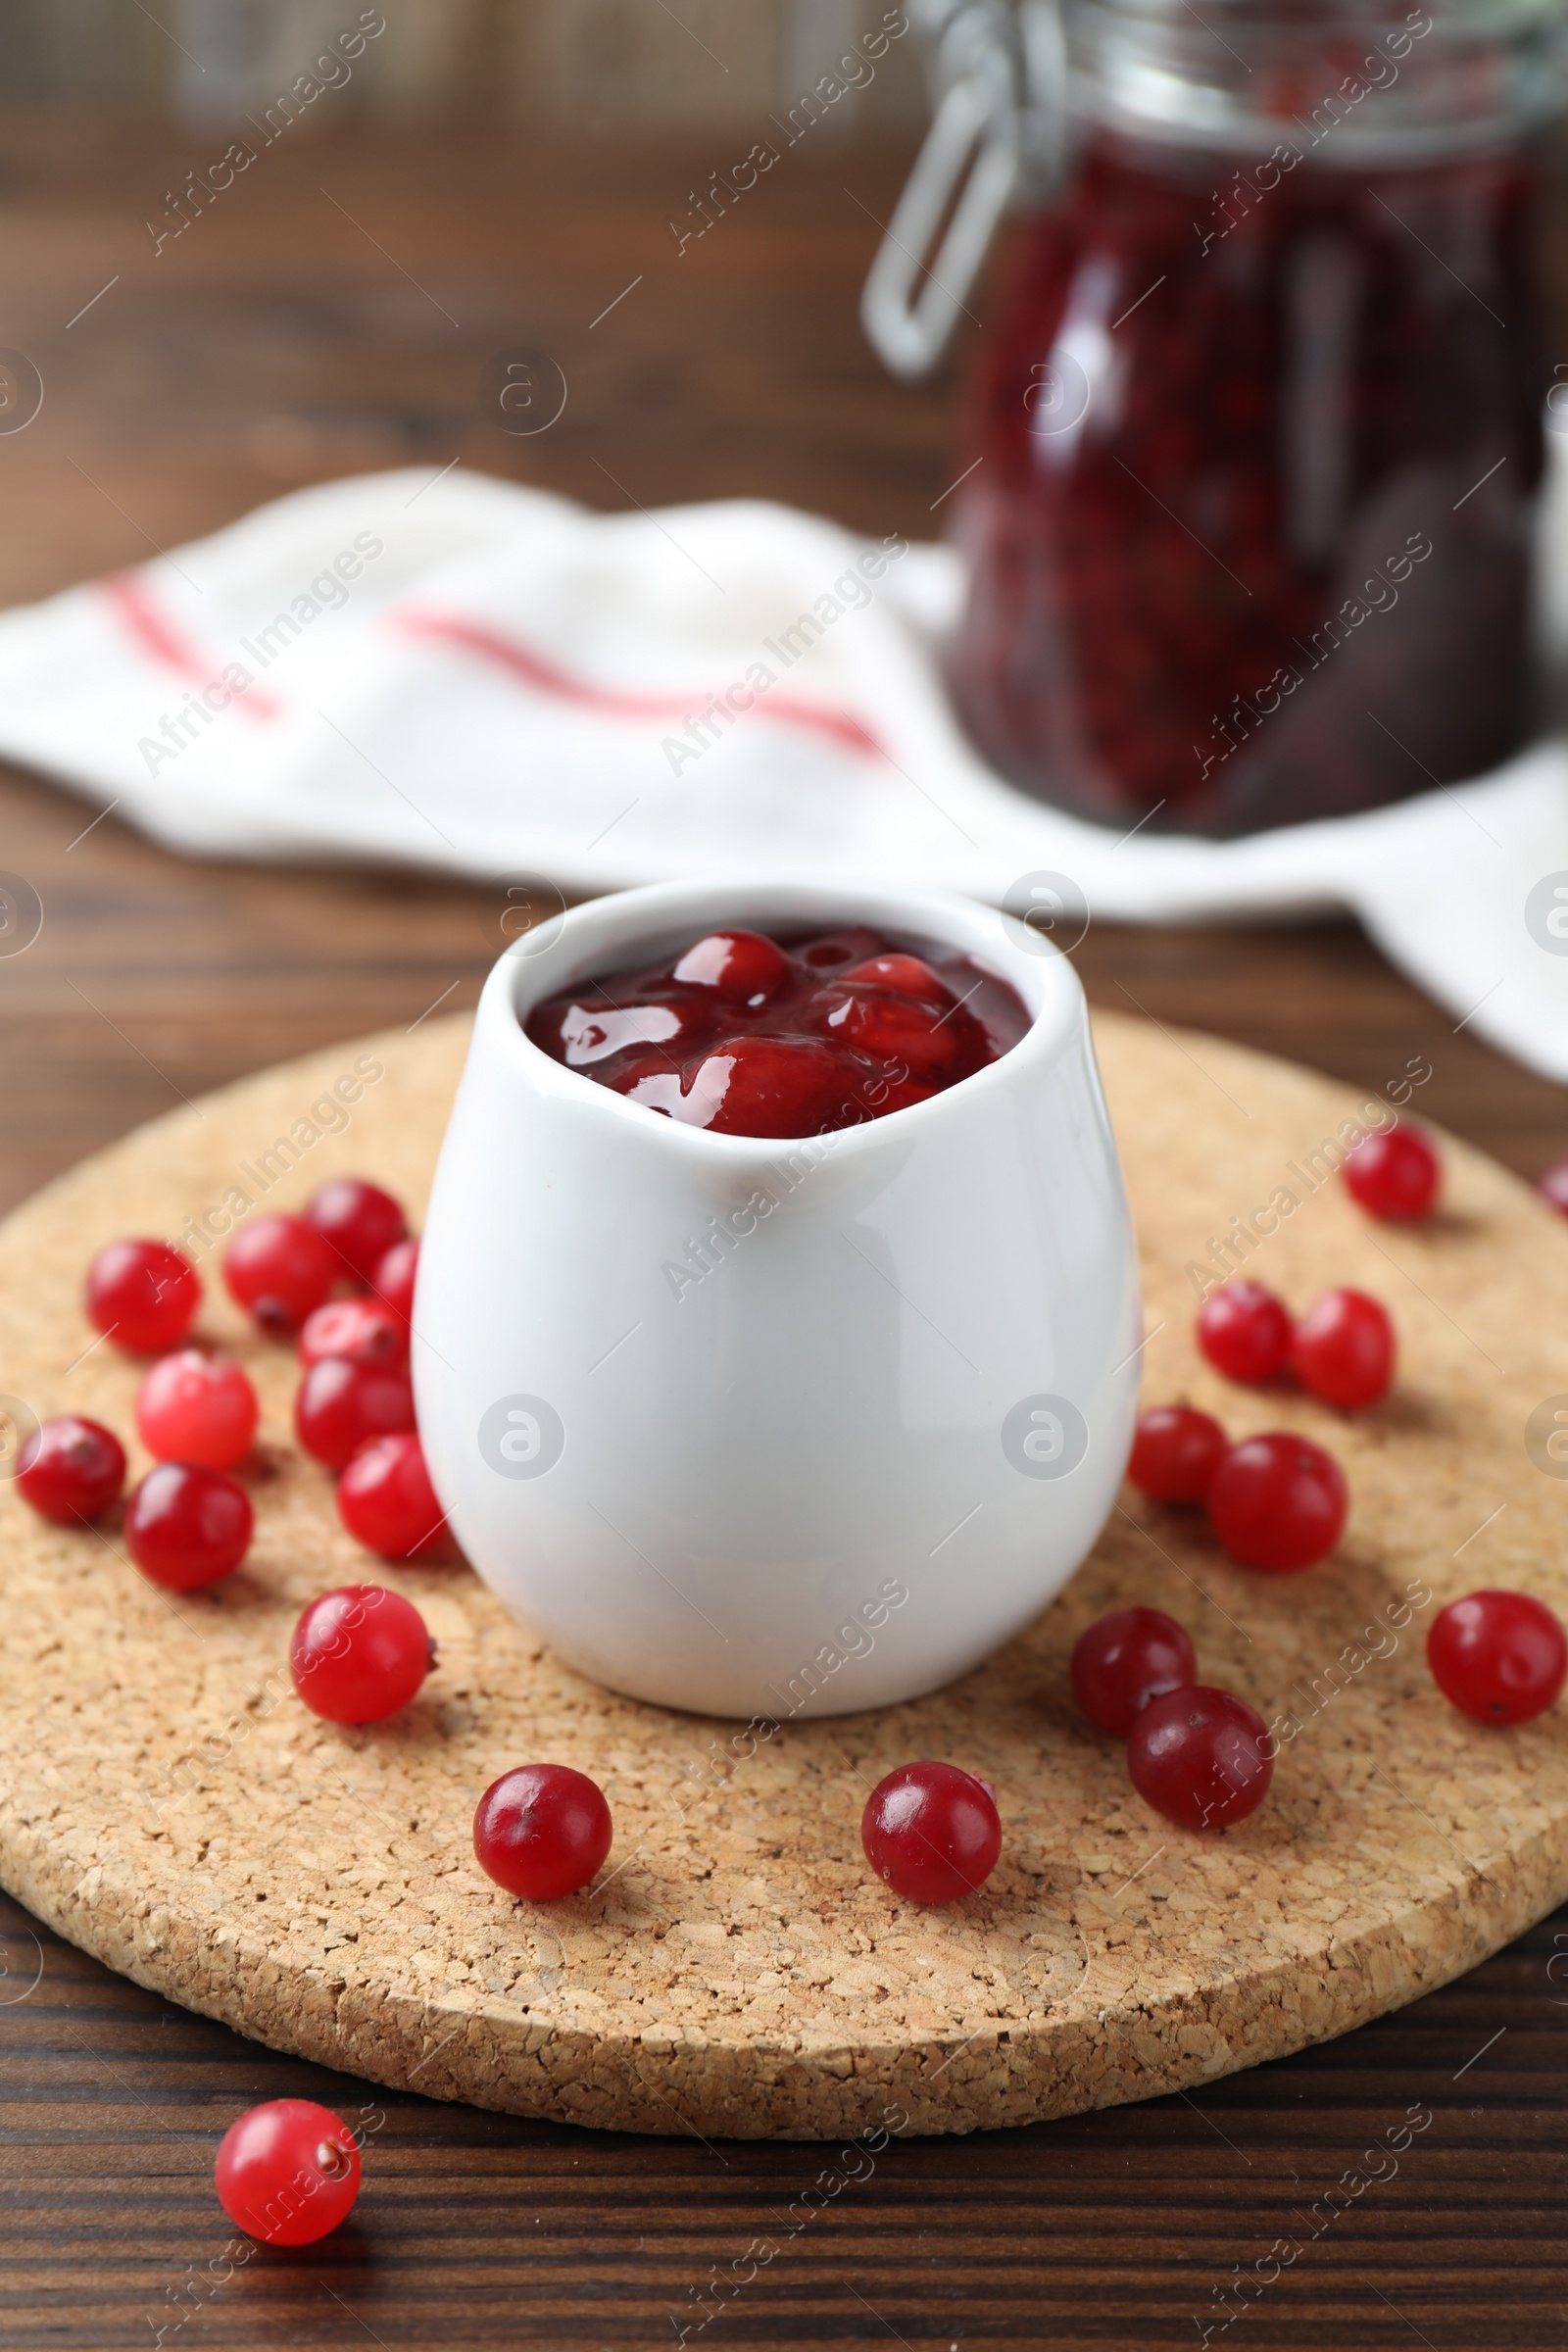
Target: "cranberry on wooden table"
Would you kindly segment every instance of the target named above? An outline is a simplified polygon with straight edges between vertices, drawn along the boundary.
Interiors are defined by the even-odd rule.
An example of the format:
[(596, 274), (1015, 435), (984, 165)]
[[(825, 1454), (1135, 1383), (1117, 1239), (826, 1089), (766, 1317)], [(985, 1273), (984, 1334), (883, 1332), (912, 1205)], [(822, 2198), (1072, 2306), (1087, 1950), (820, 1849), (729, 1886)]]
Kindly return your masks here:
[(1568, 1673), (1568, 1642), (1556, 1614), (1533, 1596), (1509, 1591), (1485, 1589), (1447, 1604), (1434, 1621), (1428, 1635), (1428, 1660), (1436, 1683), (1452, 1704), (1479, 1721), (1505, 1726), (1533, 1720), (1555, 1702)]
[(387, 1435), (360, 1447), (338, 1479), (335, 1492), (339, 1514), (348, 1532), (368, 1548), (387, 1559), (421, 1558), (444, 1547), (447, 1533), (444, 1513), (432, 1487), (417, 1434), (411, 1431)]
[(194, 1266), (180, 1251), (157, 1240), (124, 1240), (112, 1242), (95, 1253), (84, 1284), (87, 1318), (116, 1345), (128, 1352), (153, 1353), (175, 1345), (185, 1334), (201, 1301), (202, 1284)]
[(1217, 1469), (1206, 1500), (1211, 1523), (1223, 1546), (1245, 1566), (1266, 1572), (1295, 1572), (1311, 1566), (1331, 1552), (1343, 1532), (1349, 1503), (1345, 1476), (1331, 1454), (1311, 1441), (1289, 1432), (1271, 1432), (1252, 1437), (1230, 1450)]
[(1224, 1690), (1191, 1685), (1151, 1699), (1133, 1723), (1128, 1747), (1129, 1772), (1140, 1794), (1164, 1817), (1191, 1830), (1220, 1829), (1252, 1813), (1268, 1790), (1273, 1771), (1272, 1749), (1264, 1720), (1247, 1701)]
[(577, 1891), (590, 1882), (608, 1855), (613, 1835), (610, 1807), (596, 1782), (572, 1768), (553, 1763), (516, 1766), (494, 1781), (480, 1799), (473, 1821), (474, 1855), (487, 1875), (510, 1893), (534, 1900), (554, 1900)]
[(249, 1549), (254, 1526), (253, 1506), (244, 1489), (223, 1471), (168, 1460), (157, 1464), (132, 1492), (127, 1501), (122, 1530), (132, 1561), (153, 1582), (172, 1591), (192, 1592), (218, 1581), (239, 1565)]
[(14, 1481), (23, 1499), (40, 1516), (65, 1526), (88, 1521), (109, 1507), (122, 1494), (126, 1472), (126, 1457), (119, 1439), (103, 1425), (80, 1416), (69, 1415), (47, 1419), (24, 1441)]
[(1392, 1320), (1380, 1301), (1358, 1290), (1343, 1289), (1324, 1293), (1296, 1327), (1292, 1352), (1293, 1365), (1305, 1388), (1324, 1400), (1347, 1410), (1380, 1401), (1394, 1384), (1397, 1348)]
[(270, 2245), (298, 2246), (313, 2243), (336, 2229), (349, 2215), (360, 2191), (362, 2167), (357, 2145), (342, 2120), (323, 2106), (295, 2097), (269, 2101), (246, 2112), (225, 2132), (215, 2162), (215, 2189), (227, 2217), (248, 2235)]
[(364, 1444), (384, 1435), (414, 1429), (416, 1422), (412, 1386), (406, 1371), (396, 1366), (360, 1363), (328, 1356), (309, 1366), (297, 1392), (294, 1415), (296, 1434), (304, 1449), (331, 1470), (342, 1470)]
[(332, 1355), (360, 1363), (399, 1364), (406, 1356), (408, 1345), (407, 1323), (385, 1302), (367, 1296), (330, 1300), (314, 1310), (300, 1330), (298, 1351), (307, 1366)]
[(301, 1217), (276, 1212), (248, 1219), (230, 1244), (222, 1261), (223, 1280), (232, 1298), (262, 1328), (274, 1336), (290, 1336), (328, 1296), (344, 1270), (342, 1261), (327, 1241)]
[(1263, 1286), (1247, 1278), (1235, 1278), (1218, 1287), (1204, 1302), (1198, 1318), (1198, 1344), (1208, 1361), (1227, 1378), (1250, 1385), (1274, 1378), (1287, 1362), (1291, 1346), (1291, 1320), (1282, 1302)]
[(305, 1210), (305, 1221), (329, 1245), (339, 1262), (338, 1273), (368, 1284), (386, 1252), (407, 1237), (407, 1223), (401, 1205), (382, 1189), (363, 1179), (339, 1178), (328, 1181), (313, 1195)]
[(877, 1784), (864, 1807), (861, 1826), (862, 1847), (875, 1873), (900, 1896), (929, 1905), (949, 1902), (971, 1893), (989, 1877), (1001, 1853), (1002, 1831), (994, 1796), (987, 1784), (962, 1769), (941, 1761), (921, 1761), (896, 1769)]
[(421, 1614), (403, 1596), (376, 1585), (344, 1587), (318, 1596), (301, 1613), (291, 1642), (290, 1664), (296, 1690), (311, 1711), (326, 1720), (352, 1726), (380, 1721), (407, 1705), (417, 1693), (434, 1661), (434, 1646)]
[(256, 1394), (241, 1365), (224, 1354), (188, 1348), (161, 1357), (144, 1376), (136, 1400), (136, 1426), (147, 1450), (160, 1460), (179, 1461), (216, 1469), (229, 1469), (249, 1452), (260, 1417)]
[(1343, 1170), (1344, 1181), (1355, 1201), (1372, 1216), (1385, 1221), (1407, 1222), (1423, 1219), (1436, 1207), (1441, 1188), (1441, 1164), (1435, 1149), (1420, 1131), (1401, 1123), (1367, 1137), (1348, 1154)]
[(1137, 1424), (1128, 1469), (1130, 1481), (1153, 1498), (1172, 1503), (1199, 1502), (1206, 1496), (1215, 1472), (1230, 1444), (1224, 1429), (1212, 1416), (1183, 1403), (1152, 1407)]
[(1070, 1666), (1073, 1693), (1081, 1709), (1100, 1729), (1117, 1737), (1127, 1738), (1138, 1715), (1152, 1698), (1196, 1682), (1196, 1652), (1185, 1627), (1162, 1611), (1149, 1606), (1128, 1606), (1104, 1614), (1084, 1631), (1073, 1647)]

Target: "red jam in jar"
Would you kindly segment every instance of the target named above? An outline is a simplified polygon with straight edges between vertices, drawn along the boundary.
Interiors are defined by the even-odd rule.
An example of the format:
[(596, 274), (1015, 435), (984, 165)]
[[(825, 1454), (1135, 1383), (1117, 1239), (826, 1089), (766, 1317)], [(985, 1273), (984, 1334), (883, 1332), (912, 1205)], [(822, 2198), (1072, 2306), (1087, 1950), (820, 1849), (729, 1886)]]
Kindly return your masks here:
[[(1022, 225), (972, 384), (956, 528), (971, 583), (951, 678), (967, 730), (990, 763), (1025, 790), (1107, 824), (1227, 835), (1360, 810), (1486, 772), (1523, 745), (1532, 720), (1529, 612), (1533, 501), (1542, 471), (1542, 369), (1530, 262), (1536, 171), (1525, 143), (1443, 153), (1444, 130), (1392, 159), (1367, 145), (1407, 102), (1415, 66), (1438, 71), (1442, 27), (1422, 52), (1419, 28), (1368, 53), (1359, 100), (1332, 48), (1268, 94), (1276, 143), (1229, 153), (1098, 123), (1083, 133), (1065, 193)], [(1443, 84), (1446, 105), (1458, 73), (1482, 73), (1468, 50)], [(1334, 110), (1314, 103), (1321, 88), (1352, 90)], [(1376, 57), (1394, 78), (1400, 91), (1371, 86)]]
[(706, 934), (670, 960), (585, 981), (537, 1004), (523, 1024), (531, 1041), (555, 1059), (657, 1112), (718, 1133), (768, 1138), (803, 1137), (853, 1126), (924, 1101), (994, 1061), (1019, 1041), (1030, 1021), (1013, 988), (972, 959), (938, 950), (910, 951), (864, 926), (785, 942), (740, 928)]

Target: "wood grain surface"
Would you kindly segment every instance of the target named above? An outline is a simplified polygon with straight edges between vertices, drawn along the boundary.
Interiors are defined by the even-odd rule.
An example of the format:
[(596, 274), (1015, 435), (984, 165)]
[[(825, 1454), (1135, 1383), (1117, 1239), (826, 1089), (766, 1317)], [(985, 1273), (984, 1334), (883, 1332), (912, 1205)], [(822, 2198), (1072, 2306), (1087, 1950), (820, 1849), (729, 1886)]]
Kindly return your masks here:
[[(269, 157), (269, 173), (153, 261), (141, 222), (202, 156), (185, 133), (28, 109), (0, 118), (0, 340), (33, 353), (49, 391), (36, 425), (0, 443), (0, 599), (30, 598), (214, 526), (284, 487), (428, 454), (433, 473), (455, 457), (608, 507), (744, 492), (793, 499), (868, 531), (931, 532), (950, 477), (952, 380), (894, 390), (859, 342), (854, 301), (907, 154), (804, 152), (674, 270), (665, 220), (726, 154), (586, 133), (569, 146), (490, 134), (330, 137)], [(0, 2344), (18, 2347), (218, 2347), (672, 2344), (690, 2307), (814, 2178), (797, 2147), (621, 2138), (387, 2093), (267, 2051), (127, 1984), (0, 1902)], [(705, 2331), (712, 2343), (1159, 2346), (1199, 2342), (1213, 2299), (1415, 2103), (1435, 2124), (1217, 2342), (1351, 2352), (1397, 2345), (1553, 2347), (1564, 2339), (1567, 1916), (1560, 1914), (1456, 1984), (1338, 2041), (1190, 2093), (1028, 2130), (892, 2146)], [(0, 865), (27, 874), (46, 902), (38, 945), (0, 968), (0, 1203), (184, 1097), (363, 1030), (470, 1004), (500, 941), (484, 893), (404, 877), (184, 865), (146, 843), (33, 780), (0, 778)], [(1076, 956), (1096, 1001), (1238, 1038), (1371, 1089), (1424, 1054), (1430, 1114), (1527, 1175), (1568, 1149), (1564, 1094), (1502, 1061), (1401, 981), (1353, 928), (1096, 929)], [(372, 2182), (351, 2227), (308, 2254), (236, 2260), (209, 2184), (217, 2137), (246, 2103), (285, 2093), (325, 2097), (370, 2130)], [(573, 399), (555, 433), (515, 444), (488, 427), (473, 404), (480, 358), (514, 339), (548, 343), (569, 374)], [(400, 272), (473, 295), (452, 330)], [(1558, 351), (1568, 348), (1561, 206), (1549, 241)], [(588, 322), (641, 271), (654, 299)], [(371, 234), (360, 238), (320, 199), (326, 185)]]

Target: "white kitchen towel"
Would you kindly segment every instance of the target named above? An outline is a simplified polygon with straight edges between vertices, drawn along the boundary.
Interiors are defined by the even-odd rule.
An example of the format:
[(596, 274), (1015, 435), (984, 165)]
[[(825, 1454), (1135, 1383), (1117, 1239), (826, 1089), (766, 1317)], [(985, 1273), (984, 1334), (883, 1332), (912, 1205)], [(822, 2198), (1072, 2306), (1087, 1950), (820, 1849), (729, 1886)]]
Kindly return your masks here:
[(0, 616), (0, 754), (41, 770), (188, 855), (395, 860), (520, 884), (538, 876), (574, 892), (715, 871), (854, 874), (947, 885), (1023, 912), (1067, 945), (1089, 917), (1214, 920), (1346, 907), (1455, 1019), (1550, 1076), (1568, 1080), (1568, 753), (1545, 741), (1494, 775), (1375, 811), (1227, 842), (1105, 831), (1033, 802), (995, 777), (964, 742), (944, 697), (934, 649), (961, 593), (956, 557), (943, 548), (864, 543), (824, 520), (757, 501), (608, 515), (458, 468), (353, 477), (292, 495), (149, 564)]

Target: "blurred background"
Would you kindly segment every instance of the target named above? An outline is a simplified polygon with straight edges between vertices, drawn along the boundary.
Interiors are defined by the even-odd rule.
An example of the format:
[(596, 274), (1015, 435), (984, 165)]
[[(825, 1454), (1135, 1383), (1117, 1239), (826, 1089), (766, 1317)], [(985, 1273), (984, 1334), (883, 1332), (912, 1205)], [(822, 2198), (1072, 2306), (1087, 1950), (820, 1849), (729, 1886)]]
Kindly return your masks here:
[[(859, 30), (862, 10), (840, 0), (684, 0), (676, 13), (642, 0), (401, 0), (384, 12), (386, 28), (357, 67), (351, 113), (402, 119), (488, 119), (588, 129), (743, 125), (814, 81)], [(195, 123), (272, 98), (360, 11), (332, 0), (160, 0), (156, 10), (127, 6), (124, 0), (10, 0), (0, 23), (0, 76), (17, 100), (101, 100), (178, 113)], [(924, 106), (917, 60), (891, 54), (887, 68), (867, 89), (852, 96), (839, 129), (913, 122)]]
[[(816, 505), (876, 532), (925, 517), (934, 489), (892, 514), (886, 491), (916, 486), (910, 446), (934, 447), (932, 398), (896, 396), (862, 343), (855, 315), (859, 280), (917, 140), (925, 110), (916, 41), (892, 46), (869, 80), (827, 112), (720, 236), (679, 247), (715, 218), (704, 195), (771, 126), (858, 26), (848, 0), (399, 0), (383, 12), (330, 0), (12, 0), (0, 13), (3, 339), (29, 356), (49, 387), (44, 415), (3, 450), (9, 525), (0, 536), (0, 601), (34, 596), (215, 524), (283, 488), (440, 453), (609, 506), (759, 492)], [(544, 344), (567, 371), (572, 397), (558, 428), (532, 442), (501, 432), (481, 411), (478, 375), (498, 348)], [(281, 107), (301, 72), (361, 21), (384, 25), (313, 102)], [(255, 165), (220, 192), (213, 171), (237, 131), (257, 149)], [(633, 469), (618, 492), (605, 473), (607, 429)], [(591, 322), (637, 277), (641, 291), (596, 335)]]

